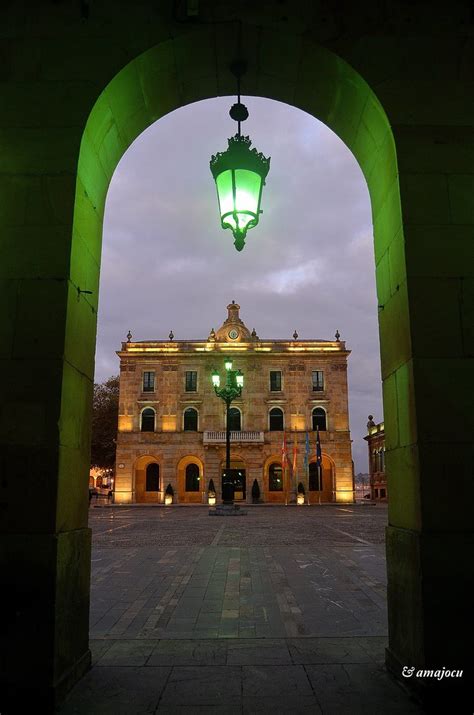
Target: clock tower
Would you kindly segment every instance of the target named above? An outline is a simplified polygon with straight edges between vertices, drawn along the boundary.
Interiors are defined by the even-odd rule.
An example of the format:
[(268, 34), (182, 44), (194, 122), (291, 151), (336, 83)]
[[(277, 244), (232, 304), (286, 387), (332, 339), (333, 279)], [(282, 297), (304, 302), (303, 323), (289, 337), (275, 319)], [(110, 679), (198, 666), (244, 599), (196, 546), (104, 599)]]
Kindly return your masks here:
[(216, 341), (221, 342), (235, 343), (242, 342), (249, 342), (255, 339), (255, 335), (252, 335), (239, 316), (240, 306), (232, 300), (232, 303), (227, 306), (228, 316), (221, 327), (216, 331), (215, 335)]

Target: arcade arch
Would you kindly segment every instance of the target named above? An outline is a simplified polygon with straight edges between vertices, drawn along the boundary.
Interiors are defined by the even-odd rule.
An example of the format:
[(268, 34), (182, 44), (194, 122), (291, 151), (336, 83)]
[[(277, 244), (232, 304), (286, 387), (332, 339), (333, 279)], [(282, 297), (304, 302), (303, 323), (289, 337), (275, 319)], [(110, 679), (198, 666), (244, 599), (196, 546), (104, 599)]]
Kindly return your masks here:
[[(468, 619), (471, 606), (457, 596), (467, 593), (465, 567), (469, 560), (466, 532), (471, 526), (471, 512), (460, 509), (449, 493), (439, 506), (440, 460), (459, 458), (459, 476), (467, 483), (472, 437), (472, 412), (468, 397), (472, 371), (466, 334), (472, 299), (461, 288), (468, 256), (465, 243), (473, 221), (467, 200), (473, 179), (461, 153), (473, 121), (459, 96), (468, 97), (467, 69), (454, 75), (447, 63), (433, 80), (429, 41), (415, 54), (416, 64), (399, 55), (395, 44), (381, 51), (358, 35), (337, 38), (340, 56), (314, 43), (314, 24), (307, 17), (304, 34), (276, 31), (263, 10), (261, 26), (244, 25), (247, 56), (260, 58), (249, 78), (249, 92), (293, 104), (325, 122), (352, 149), (367, 179), (373, 212), (390, 504), (387, 552), (391, 667), (396, 670), (400, 663), (459, 662), (459, 646), (450, 635)], [(37, 244), (37, 230), (14, 223), (8, 210), (2, 220), (9, 246), (7, 276), (16, 291), (3, 291), (7, 320), (4, 344), (5, 404), (30, 404), (38, 357), (43, 359), (42, 381), (36, 384), (34, 409), (13, 412), (5, 433), (5, 472), (15, 474), (19, 451), (36, 468), (27, 484), (29, 504), (44, 506), (38, 510), (19, 509), (16, 496), (9, 497), (5, 522), (14, 555), (21, 552), (21, 572), (12, 571), (10, 591), (18, 602), (32, 602), (38, 569), (37, 552), (23, 548), (25, 528), (41, 536), (51, 588), (37, 600), (42, 612), (32, 606), (22, 614), (23, 643), (40, 620), (45, 624), (37, 651), (54, 654), (38, 665), (49, 693), (60, 684), (64, 691), (88, 666), (87, 628), (90, 537), (87, 527), (87, 463), (103, 210), (108, 184), (117, 163), (132, 141), (151, 123), (184, 104), (217, 95), (234, 95), (235, 81), (228, 68), (237, 29), (229, 22), (226, 43), (220, 41), (221, 26), (216, 22), (167, 39), (135, 57), (109, 81), (124, 55), (115, 52), (116, 38), (104, 37), (105, 51), (89, 56), (85, 51), (69, 57), (63, 72), (77, 71), (86, 79), (84, 93), (72, 92), (74, 109), (51, 120), (44, 107), (38, 115), (42, 131), (25, 131), (21, 116), (5, 133), (8, 192), (21, 187), (23, 208), (33, 202), (37, 226), (44, 226), (55, 240), (43, 241), (40, 264), (31, 263)], [(458, 417), (451, 426), (439, 423), (433, 406), (441, 369), (451, 376), (449, 401)], [(399, 169), (391, 126), (376, 95), (354, 66), (362, 68), (386, 102), (401, 158)], [(22, 115), (30, 88), (15, 87)], [(65, 587), (63, 565), (72, 552), (76, 558)], [(77, 159), (83, 119), (88, 113), (92, 97), (98, 97), (86, 123)], [(77, 168), (73, 228), (71, 232), (72, 181)], [(453, 67), (465, 67), (452, 42)], [(437, 320), (437, 310), (426, 311), (426, 303), (444, 310), (445, 320)], [(53, 200), (44, 200), (45, 186), (56, 186)], [(61, 613), (74, 611), (75, 619), (66, 624)], [(17, 151), (23, 137), (28, 136), (28, 151)], [(404, 224), (401, 215), (399, 173), (403, 190)], [(431, 445), (445, 443), (441, 459)], [(48, 90), (44, 84), (35, 88), (41, 98)], [(165, 25), (154, 36), (170, 37)], [(137, 45), (125, 47), (126, 57), (136, 52)], [(447, 238), (454, 247), (446, 262)], [(450, 340), (445, 340), (445, 326), (450, 325)], [(52, 139), (44, 152), (45, 134)], [(429, 263), (425, 242), (430, 239)], [(18, 234), (25, 238), (19, 251)], [(9, 295), (20, 296), (14, 305)]]
[(182, 503), (200, 503), (204, 502), (205, 492), (204, 466), (201, 459), (194, 455), (186, 455), (179, 460), (177, 467), (178, 495), (178, 501)]
[(161, 458), (155, 455), (146, 454), (139, 457), (136, 461), (133, 469), (135, 500), (138, 503), (162, 503), (162, 486), (161, 463)]

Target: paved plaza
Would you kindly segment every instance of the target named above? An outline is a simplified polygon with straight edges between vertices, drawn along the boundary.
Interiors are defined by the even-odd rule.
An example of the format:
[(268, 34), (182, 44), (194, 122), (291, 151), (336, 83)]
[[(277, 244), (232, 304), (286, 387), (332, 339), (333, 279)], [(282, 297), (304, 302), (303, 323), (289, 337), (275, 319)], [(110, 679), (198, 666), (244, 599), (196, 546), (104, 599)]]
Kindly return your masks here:
[(72, 692), (60, 712), (66, 715), (74, 713), (301, 713), (348, 714), (365, 713), (416, 713), (420, 711), (404, 691), (383, 669), (384, 651), (387, 641), (384, 531), (387, 519), (387, 508), (381, 505), (315, 506), (249, 506), (245, 517), (209, 517), (207, 507), (93, 507), (89, 510), (93, 538), (91, 625), (90, 631), (93, 668)]

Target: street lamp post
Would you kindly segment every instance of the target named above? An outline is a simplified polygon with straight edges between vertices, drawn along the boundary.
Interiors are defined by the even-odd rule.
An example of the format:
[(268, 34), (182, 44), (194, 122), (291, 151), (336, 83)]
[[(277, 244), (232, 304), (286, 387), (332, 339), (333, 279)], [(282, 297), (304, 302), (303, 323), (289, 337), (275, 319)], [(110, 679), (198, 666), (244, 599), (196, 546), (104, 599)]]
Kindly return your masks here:
[(232, 505), (234, 492), (233, 483), (230, 477), (230, 408), (231, 404), (236, 398), (241, 396), (244, 377), (240, 370), (232, 370), (232, 360), (228, 358), (225, 360), (226, 376), (226, 383), (224, 387), (220, 388), (220, 376), (217, 370), (214, 370), (212, 374), (212, 382), (216, 395), (222, 399), (226, 405), (226, 462), (225, 475), (222, 484), (222, 495), (223, 503)]

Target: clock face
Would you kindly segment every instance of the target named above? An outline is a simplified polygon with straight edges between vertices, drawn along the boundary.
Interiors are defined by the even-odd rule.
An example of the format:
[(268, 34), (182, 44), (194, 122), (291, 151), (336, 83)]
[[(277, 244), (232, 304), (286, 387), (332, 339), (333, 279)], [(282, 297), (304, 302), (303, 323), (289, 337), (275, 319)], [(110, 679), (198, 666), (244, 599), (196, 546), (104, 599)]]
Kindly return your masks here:
[(233, 340), (237, 339), (239, 335), (239, 331), (234, 328), (232, 328), (228, 333), (228, 337)]

